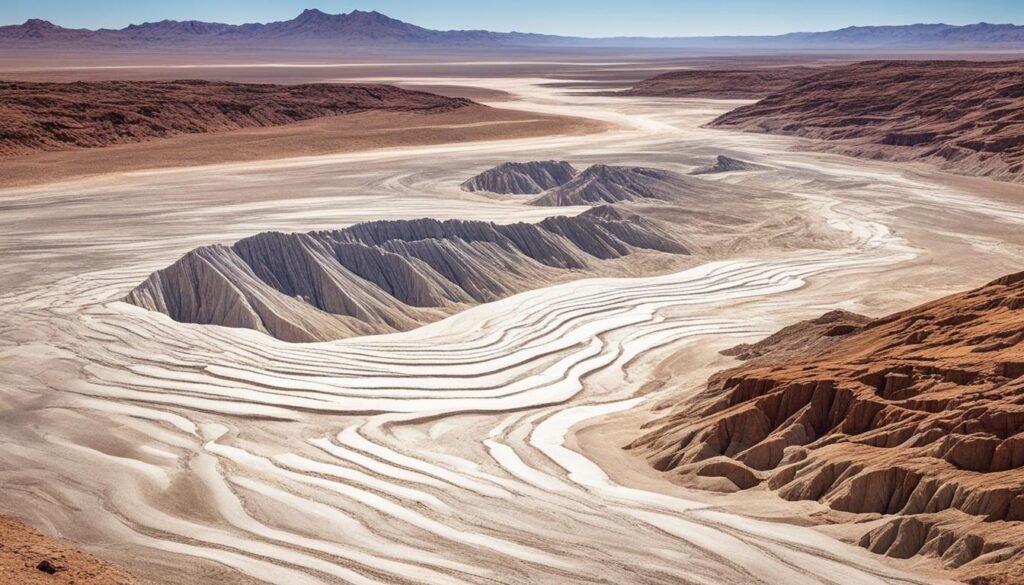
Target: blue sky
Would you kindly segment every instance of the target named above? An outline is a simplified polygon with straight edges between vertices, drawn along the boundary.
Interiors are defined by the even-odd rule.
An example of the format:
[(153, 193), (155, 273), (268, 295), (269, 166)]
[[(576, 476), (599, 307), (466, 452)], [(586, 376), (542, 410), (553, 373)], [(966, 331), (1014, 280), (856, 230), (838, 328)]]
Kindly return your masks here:
[(850, 25), (901, 24), (921, 22), (972, 23), (977, 21), (1024, 24), (1024, 0), (500, 0), (103, 0), (0, 0), (0, 24), (20, 23), (29, 18), (43, 18), (67, 27), (118, 28), (133, 23), (166, 19), (186, 20), (191, 19), (232, 23), (286, 20), (310, 6), (332, 13), (347, 12), (353, 9), (374, 10), (429, 28), (480, 28), (499, 31), (509, 30), (587, 36), (641, 35), (650, 36), (684, 36), (737, 34), (776, 34), (785, 32), (827, 30)]

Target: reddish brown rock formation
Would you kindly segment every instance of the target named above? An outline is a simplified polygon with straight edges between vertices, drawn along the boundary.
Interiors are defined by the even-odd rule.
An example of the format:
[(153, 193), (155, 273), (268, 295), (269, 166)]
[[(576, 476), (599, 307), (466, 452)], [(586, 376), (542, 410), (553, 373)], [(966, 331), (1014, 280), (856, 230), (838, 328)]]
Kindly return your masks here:
[(186, 134), (207, 133), (258, 127), (279, 126), (310, 119), (372, 111), (439, 113), (475, 105), (472, 101), (388, 86), (316, 84), (291, 86), (198, 81), (152, 82), (133, 81), (125, 82), (105, 81), (101, 82), (53, 83), (0, 82), (0, 156), (131, 143)]
[(870, 550), (900, 558), (922, 555), (936, 557), (961, 577), (983, 583), (1024, 570), (1024, 306), (1024, 272), (999, 279), (981, 288), (873, 321), (838, 312), (785, 329), (760, 343), (738, 347), (734, 353), (751, 360), (741, 367), (716, 375), (699, 399), (682, 404), (665, 417), (648, 425), (649, 432), (629, 446), (649, 459), (657, 469), (678, 474), (726, 477), (737, 490), (762, 483), (787, 500), (816, 500), (861, 520), (890, 518), (889, 522), (875, 522), (859, 543)]
[(639, 82), (620, 94), (625, 95), (661, 97), (681, 97), (731, 99), (754, 99), (770, 95), (783, 90), (797, 81), (822, 71), (818, 68), (799, 66), (740, 70), (705, 70), (701, 69), (674, 71), (658, 75)]
[(41, 585), (45, 584), (64, 585), (77, 584), (100, 585), (132, 585), (136, 581), (123, 571), (63, 542), (47, 537), (14, 518), (0, 516), (0, 583), (24, 585)]
[(800, 136), (836, 142), (836, 151), (858, 156), (902, 160), (927, 159), (955, 172), (1019, 182), (1024, 176), (1024, 62), (872, 61), (832, 69), (804, 79), (752, 105), (738, 108), (714, 120), (710, 126)]

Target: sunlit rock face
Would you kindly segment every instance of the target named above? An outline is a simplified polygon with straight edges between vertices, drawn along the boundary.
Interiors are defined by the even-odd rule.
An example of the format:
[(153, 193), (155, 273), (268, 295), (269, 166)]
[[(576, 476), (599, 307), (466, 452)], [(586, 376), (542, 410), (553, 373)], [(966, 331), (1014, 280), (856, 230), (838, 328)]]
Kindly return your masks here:
[(573, 179), (579, 173), (572, 165), (564, 161), (533, 161), (535, 162), (518, 163), (514, 162), (504, 163), (471, 178), (462, 184), (463, 189), (471, 192), (484, 191), (501, 194), (538, 194), (549, 189), (563, 185)]
[(127, 302), (168, 315), (177, 321), (254, 329), (287, 341), (316, 341), (367, 333), (406, 330), (450, 312), (460, 306), (490, 301), (544, 284), (564, 271), (583, 271), (596, 262), (624, 257), (639, 249), (686, 255), (687, 249), (647, 219), (598, 206), (576, 217), (551, 217), (536, 224), (522, 223), (499, 225), (490, 222), (428, 219), (368, 222), (340, 230), (290, 234), (271, 232), (249, 237), (229, 246), (208, 246), (192, 250), (174, 264), (153, 274), (126, 297)]
[(791, 326), (757, 344), (740, 346), (732, 352), (750, 363), (717, 375), (699, 400), (683, 402), (630, 446), (661, 470), (675, 474), (722, 478), (725, 490), (745, 489), (764, 484), (787, 500), (817, 500), (838, 511), (856, 514), (894, 516), (893, 520), (865, 534), (859, 543), (870, 550), (900, 558), (921, 555), (937, 557), (949, 568), (1005, 562), (1024, 542), (1024, 381), (1024, 335), (1019, 328), (1024, 312), (1024, 272), (1003, 277), (981, 288), (875, 320), (839, 311)]

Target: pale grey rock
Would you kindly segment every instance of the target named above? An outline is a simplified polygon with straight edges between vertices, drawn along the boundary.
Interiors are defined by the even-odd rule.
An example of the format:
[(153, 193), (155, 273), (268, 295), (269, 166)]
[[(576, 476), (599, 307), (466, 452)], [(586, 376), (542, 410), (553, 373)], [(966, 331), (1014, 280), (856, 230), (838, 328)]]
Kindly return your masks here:
[(650, 168), (601, 165), (593, 165), (578, 174), (571, 180), (563, 185), (550, 189), (532, 201), (531, 204), (541, 206), (567, 206), (597, 204), (612, 204), (622, 202), (644, 200), (672, 200), (684, 195), (694, 195), (699, 193), (697, 187), (685, 176), (671, 171)]
[(537, 161), (522, 163), (512, 162), (504, 163), (467, 180), (462, 185), (463, 189), (471, 192), (484, 191), (500, 194), (537, 194), (569, 182), (578, 172), (572, 165), (565, 161)]
[(241, 240), (230, 246), (215, 245), (194, 249), (172, 265), (153, 274), (125, 297), (126, 302), (166, 314), (177, 321), (254, 329), (287, 341), (320, 341), (360, 334), (407, 330), (466, 304), (492, 301), (552, 281), (561, 271), (588, 269), (596, 261), (624, 257), (640, 249), (687, 255), (688, 250), (651, 222), (607, 207), (596, 207), (578, 216), (549, 218), (537, 224), (522, 223), (499, 225), (490, 222), (428, 219), (366, 222), (342, 230), (292, 234), (266, 232)]
[(690, 175), (715, 174), (729, 172), (758, 171), (768, 169), (768, 167), (740, 160), (723, 155), (718, 155), (714, 164), (700, 167), (691, 171)]

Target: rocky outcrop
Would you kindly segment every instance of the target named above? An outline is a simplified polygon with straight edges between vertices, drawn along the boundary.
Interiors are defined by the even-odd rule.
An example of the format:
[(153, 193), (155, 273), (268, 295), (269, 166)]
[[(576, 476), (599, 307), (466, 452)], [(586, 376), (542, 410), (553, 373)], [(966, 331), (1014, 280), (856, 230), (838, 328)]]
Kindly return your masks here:
[(629, 446), (662, 471), (694, 477), (716, 476), (728, 481), (727, 489), (743, 489), (762, 484), (788, 500), (815, 500), (861, 519), (891, 518), (865, 534), (860, 544), (874, 551), (902, 558), (920, 554), (934, 556), (964, 577), (986, 578), (1020, 568), (1006, 562), (1024, 552), (1024, 366), (1024, 333), (1024, 273), (1007, 276), (977, 290), (947, 298), (874, 321), (839, 311), (783, 330), (761, 342), (736, 348), (731, 352), (749, 363), (713, 377), (705, 393), (647, 426), (647, 433)]
[(753, 344), (741, 344), (723, 351), (723, 355), (734, 356), (742, 360), (750, 360), (768, 355), (774, 359), (799, 354), (815, 353), (860, 330), (873, 320), (868, 317), (842, 310), (833, 310), (817, 318), (799, 322), (789, 326)]
[(471, 192), (484, 191), (501, 194), (538, 194), (549, 189), (563, 185), (573, 179), (578, 171), (566, 161), (536, 161), (523, 163), (510, 162), (499, 165), (469, 179), (462, 184), (463, 189)]
[(368, 222), (340, 230), (301, 234), (263, 233), (227, 246), (208, 246), (193, 250), (169, 267), (154, 273), (126, 297), (127, 302), (168, 315), (177, 321), (254, 329), (287, 341), (329, 340), (356, 334), (405, 330), (438, 318), (468, 304), (486, 302), (552, 281), (567, 271), (583, 272), (600, 262), (628, 256), (638, 249), (684, 255), (688, 250), (647, 219), (599, 206), (575, 217), (553, 217), (536, 224), (522, 223), (499, 225), (487, 222), (431, 219)]
[[(468, 191), (486, 191), (502, 194), (540, 194), (529, 203), (540, 206), (602, 205), (645, 200), (671, 200), (681, 196), (698, 196), (710, 188), (705, 184), (696, 182), (681, 174), (662, 169), (605, 165), (601, 164), (592, 165), (581, 172), (565, 161), (538, 161), (525, 163), (505, 163), (473, 177), (462, 184), (462, 188)], [(732, 170), (754, 170), (762, 167), (719, 156), (720, 172), (724, 172), (727, 165)]]
[(754, 99), (764, 97), (783, 90), (795, 82), (821, 71), (821, 69), (801, 66), (767, 67), (755, 69), (731, 70), (705, 69), (692, 69), (668, 72), (641, 81), (619, 95), (662, 97), (726, 99)]
[(67, 83), (0, 82), (0, 156), (27, 154), (34, 152), (98, 147), (139, 142), (182, 135), (218, 132), (247, 128), (281, 126), (306, 120), (373, 111), (437, 113), (468, 107), (482, 107), (468, 100), (379, 85), (312, 84), (295, 86), (199, 81), (100, 81)]
[(863, 535), (857, 544), (875, 553), (894, 558), (904, 559), (920, 556), (935, 558), (943, 567), (954, 571), (959, 578), (972, 585), (1013, 585), (1020, 582), (1019, 577), (1024, 569), (1024, 548), (1020, 544), (1020, 524), (1016, 522), (1002, 522), (994, 523), (966, 515), (953, 516), (941, 513), (925, 514), (887, 518)]
[(723, 155), (718, 155), (714, 164), (700, 167), (691, 171), (691, 175), (715, 174), (731, 172), (738, 172), (767, 170), (768, 167), (736, 159)]
[(533, 200), (530, 204), (542, 206), (567, 206), (601, 204), (612, 204), (622, 202), (645, 200), (669, 200), (682, 195), (692, 195), (700, 193), (699, 185), (692, 184), (689, 178), (674, 172), (655, 168), (594, 165), (576, 175), (573, 179), (562, 185), (549, 190)]
[(856, 156), (902, 160), (923, 159), (955, 172), (1013, 181), (1024, 180), (1024, 62), (910, 61), (874, 61), (830, 69), (802, 80), (753, 104), (728, 112), (710, 123), (714, 127), (800, 136), (828, 141), (835, 151)]
[(76, 583), (94, 585), (132, 585), (136, 582), (129, 574), (117, 567), (96, 558), (68, 543), (46, 536), (14, 518), (0, 516), (0, 582), (21, 585), (72, 585)]

